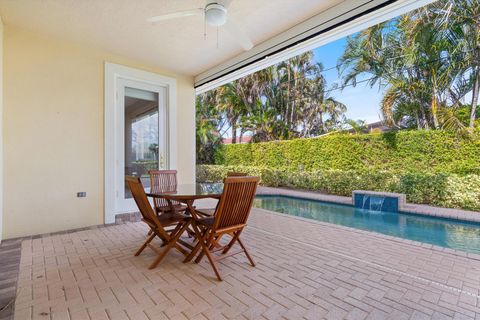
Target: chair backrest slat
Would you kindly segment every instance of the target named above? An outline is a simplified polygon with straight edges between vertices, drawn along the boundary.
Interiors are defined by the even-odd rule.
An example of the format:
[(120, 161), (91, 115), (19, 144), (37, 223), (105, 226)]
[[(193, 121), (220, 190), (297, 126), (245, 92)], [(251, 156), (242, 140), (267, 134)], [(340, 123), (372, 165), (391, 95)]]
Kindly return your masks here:
[[(151, 186), (151, 192), (175, 192), (177, 185), (177, 170), (151, 170), (149, 171)], [(156, 208), (164, 207), (168, 207), (168, 202), (163, 198), (154, 198), (154, 203)], [(178, 202), (172, 201), (172, 204), (178, 204)]]
[(232, 176), (224, 179), (224, 190), (217, 207), (214, 224), (214, 229), (221, 229), (235, 226), (245, 224), (248, 218), (252, 206), (256, 191), (257, 186), (259, 181), (259, 177), (241, 176), (236, 177)]

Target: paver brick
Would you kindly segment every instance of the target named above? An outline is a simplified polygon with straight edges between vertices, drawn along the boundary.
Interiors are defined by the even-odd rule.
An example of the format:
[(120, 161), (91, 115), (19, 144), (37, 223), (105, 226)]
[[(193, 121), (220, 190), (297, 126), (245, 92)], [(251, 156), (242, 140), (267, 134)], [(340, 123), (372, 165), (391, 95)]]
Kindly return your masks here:
[(384, 237), (322, 223), (310, 222), (254, 209), (243, 237), (258, 266), (251, 268), (244, 257), (238, 256), (221, 261), (220, 268), (225, 281), (217, 282), (206, 258), (199, 264), (182, 264), (182, 255), (174, 251), (167, 255), (158, 268), (149, 271), (148, 267), (155, 255), (146, 249), (138, 258), (133, 255), (145, 236), (147, 229), (143, 223), (137, 222), (47, 236), (26, 240), (21, 243), (21, 256), (18, 277), (15, 319), (140, 319), (397, 319), (480, 319), (480, 307), (478, 293), (480, 286), (480, 261), (463, 256), (403, 241), (394, 241)]

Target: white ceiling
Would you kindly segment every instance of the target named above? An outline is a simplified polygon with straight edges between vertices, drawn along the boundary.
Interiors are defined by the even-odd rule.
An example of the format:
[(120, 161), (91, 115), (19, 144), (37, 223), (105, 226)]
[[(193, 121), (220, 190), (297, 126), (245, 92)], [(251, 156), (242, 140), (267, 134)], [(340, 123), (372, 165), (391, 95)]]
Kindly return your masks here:
[[(223, 30), (219, 31), (220, 47), (216, 48), (216, 28), (207, 28), (207, 41), (203, 37), (203, 18), (198, 16), (165, 21), (152, 25), (144, 20), (148, 17), (188, 9), (203, 7), (206, 0), (0, 0), (0, 13), (4, 23), (63, 39), (97, 47), (113, 53), (136, 59), (181, 74), (196, 75), (235, 56), (244, 50)], [(344, 0), (233, 0), (229, 8), (229, 13), (244, 30), (256, 45), (339, 3)]]

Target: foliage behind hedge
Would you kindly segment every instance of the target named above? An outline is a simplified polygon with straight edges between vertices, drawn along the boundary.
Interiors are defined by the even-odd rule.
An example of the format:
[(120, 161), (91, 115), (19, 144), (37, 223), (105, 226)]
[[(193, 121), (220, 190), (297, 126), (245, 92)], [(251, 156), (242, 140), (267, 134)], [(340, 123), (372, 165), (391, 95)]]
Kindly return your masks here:
[(411, 172), (397, 173), (373, 170), (360, 172), (353, 171), (331, 170), (299, 171), (293, 171), (269, 168), (262, 166), (255, 167), (250, 166), (198, 165), (197, 170), (197, 182), (217, 182), (222, 180), (229, 171), (243, 172), (260, 176), (262, 185), (274, 187), (285, 187), (308, 190), (312, 190), (341, 195), (350, 196), (353, 190), (360, 190), (385, 191), (405, 193), (409, 202), (420, 203), (452, 208), (459, 208), (480, 211), (480, 175), (475, 174), (463, 175), (440, 173)]
[(439, 131), (418, 130), (414, 131), (400, 131), (377, 134), (354, 135), (338, 134), (314, 138), (251, 144), (243, 144), (225, 145), (215, 154), (216, 164), (257, 166), (275, 168), (289, 168), (293, 170), (307, 171), (320, 170), (339, 170), (360, 172), (367, 171), (412, 172), (453, 173), (462, 175), (469, 174), (480, 174), (480, 136), (476, 134), (468, 137), (461, 137), (446, 131)]

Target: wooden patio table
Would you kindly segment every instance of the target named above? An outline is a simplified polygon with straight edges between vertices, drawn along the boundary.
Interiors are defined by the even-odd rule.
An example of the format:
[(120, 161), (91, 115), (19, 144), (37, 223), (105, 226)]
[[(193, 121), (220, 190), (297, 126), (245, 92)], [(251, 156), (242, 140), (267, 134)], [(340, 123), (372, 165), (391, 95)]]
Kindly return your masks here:
[(198, 240), (198, 232), (199, 232), (196, 221), (200, 218), (197, 213), (193, 205), (195, 200), (209, 198), (219, 199), (222, 196), (224, 185), (223, 183), (198, 183), (194, 184), (182, 184), (166, 187), (162, 190), (153, 192), (151, 191), (146, 192), (146, 196), (154, 198), (165, 198), (174, 211), (175, 207), (171, 205), (171, 201), (177, 201), (186, 204), (187, 210), (190, 214), (192, 218), (192, 226), (195, 232), (190, 233)]
[(186, 204), (189, 212), (195, 220), (198, 218), (195, 210), (193, 206), (194, 201), (199, 199), (212, 198), (219, 199), (223, 192), (224, 183), (197, 183), (195, 184), (179, 184), (175, 186), (165, 187), (164, 190), (150, 191), (146, 192), (147, 196), (154, 198), (163, 198), (170, 202), (171, 201), (177, 201)]

